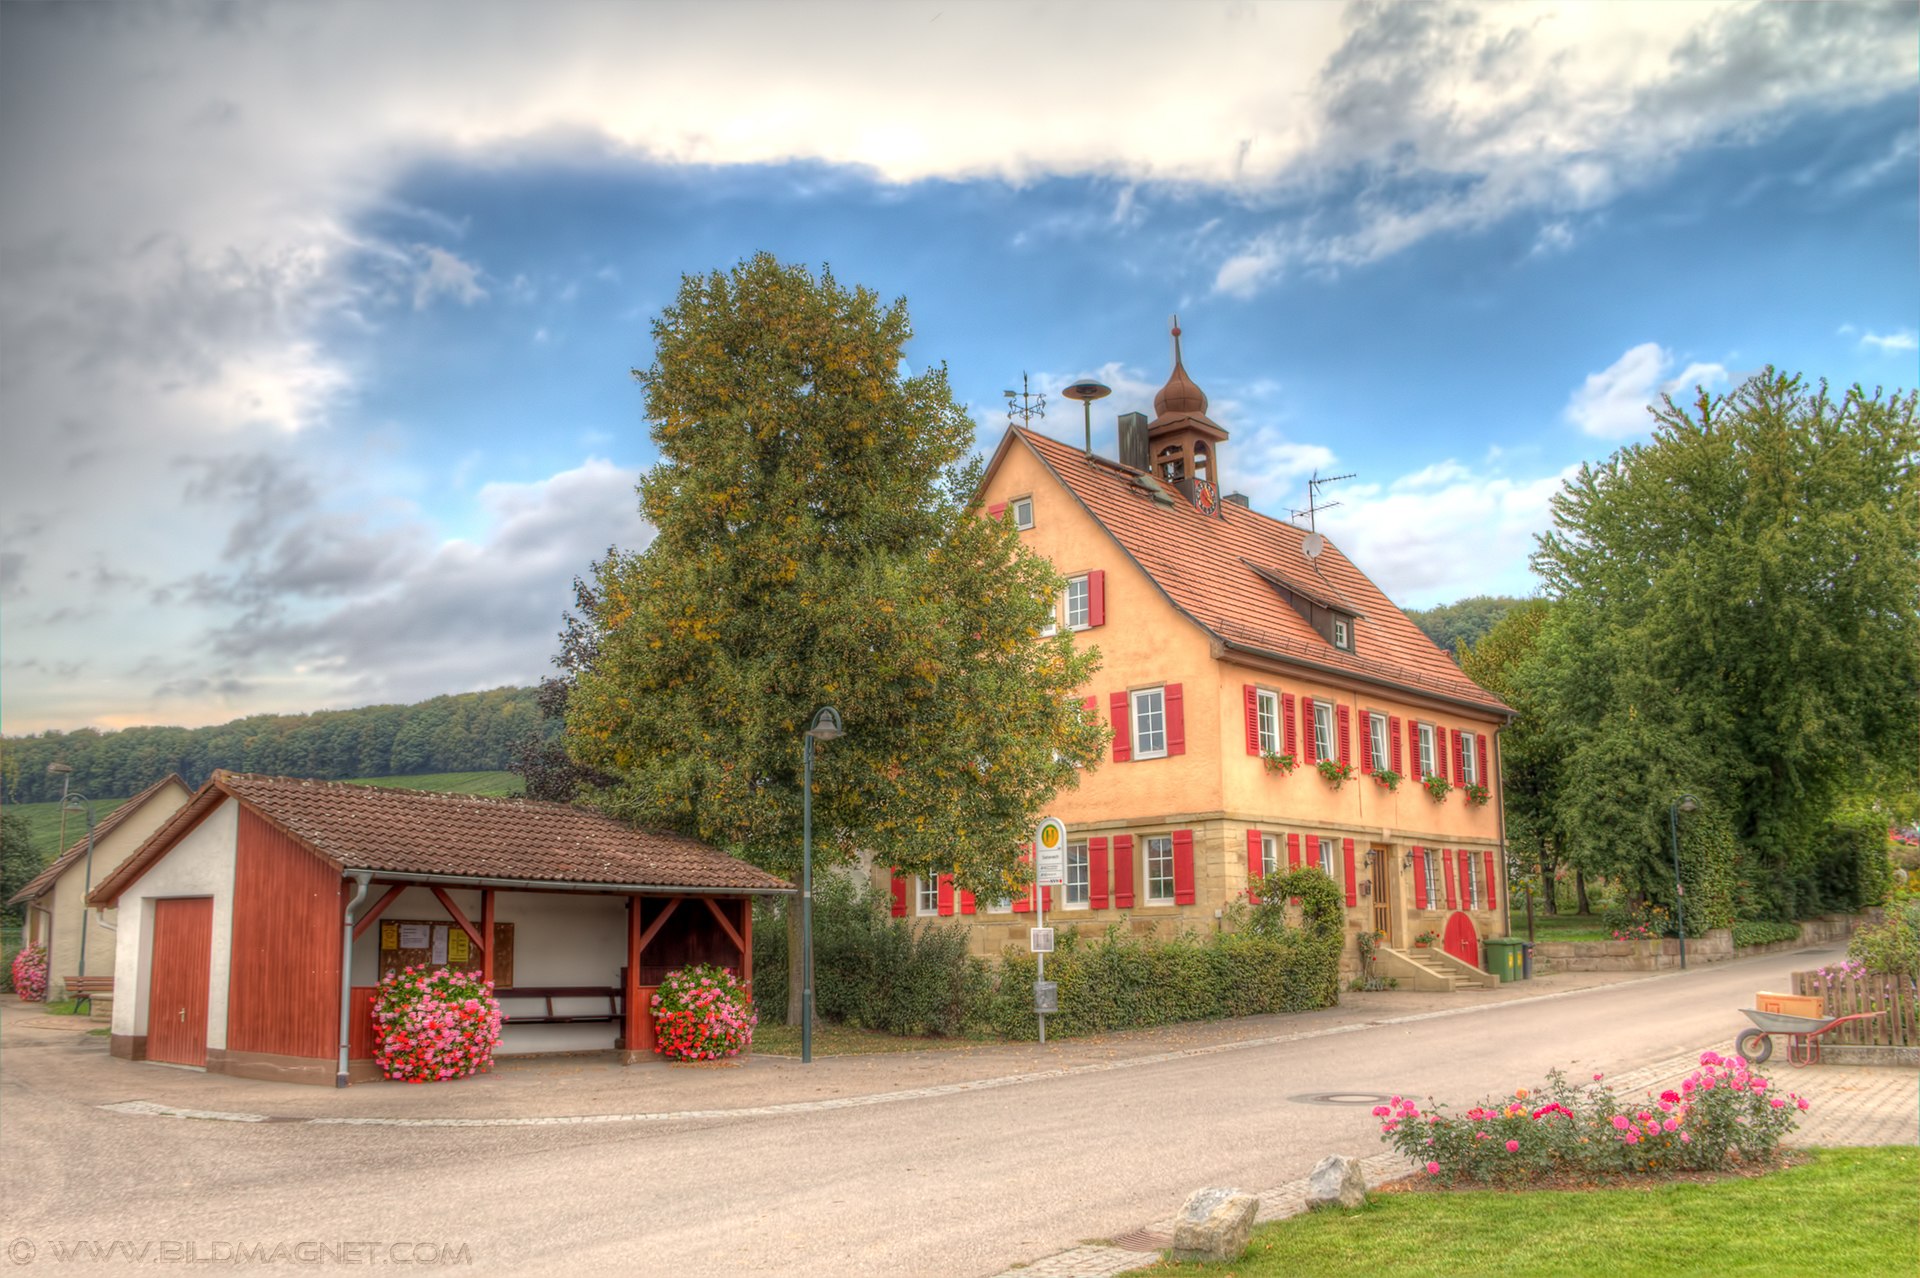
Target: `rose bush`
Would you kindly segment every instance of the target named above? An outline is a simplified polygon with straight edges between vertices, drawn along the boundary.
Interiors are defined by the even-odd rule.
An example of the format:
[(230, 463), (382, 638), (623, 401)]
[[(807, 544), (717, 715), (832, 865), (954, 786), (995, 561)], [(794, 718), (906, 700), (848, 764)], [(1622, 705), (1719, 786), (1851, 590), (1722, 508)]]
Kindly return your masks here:
[(1792, 1092), (1782, 1098), (1766, 1078), (1751, 1071), (1743, 1060), (1708, 1051), (1701, 1055), (1699, 1067), (1679, 1085), (1637, 1103), (1620, 1101), (1598, 1073), (1587, 1087), (1573, 1087), (1560, 1071), (1552, 1071), (1541, 1090), (1516, 1089), (1510, 1097), (1486, 1100), (1455, 1117), (1441, 1104), (1427, 1109), (1398, 1096), (1374, 1109), (1384, 1141), (1446, 1183), (1515, 1184), (1547, 1175), (1643, 1174), (1724, 1169), (1770, 1156), (1809, 1104)]
[(386, 1078), (415, 1083), (450, 1080), (488, 1069), (501, 1035), (502, 1016), (491, 982), (470, 971), (406, 967), (381, 979), (373, 1012), (375, 1031), (374, 1058)]
[(671, 1060), (711, 1060), (735, 1055), (749, 1047), (758, 1019), (747, 991), (728, 970), (709, 964), (687, 966), (669, 973), (652, 998), (657, 1052)]
[(46, 947), (38, 942), (24, 946), (13, 958), (10, 970), (14, 992), (25, 1002), (44, 1002), (48, 986), (48, 961)]

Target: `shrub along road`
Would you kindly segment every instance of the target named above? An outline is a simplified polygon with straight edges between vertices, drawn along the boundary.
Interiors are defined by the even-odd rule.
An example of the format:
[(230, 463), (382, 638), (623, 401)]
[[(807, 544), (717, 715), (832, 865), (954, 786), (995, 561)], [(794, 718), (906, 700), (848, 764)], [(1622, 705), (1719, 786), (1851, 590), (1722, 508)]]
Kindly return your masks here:
[[(1529, 999), (1513, 985), (1481, 1004), (1478, 995), (1350, 995), (1340, 1010), (1091, 1041), (797, 1062), (760, 1056), (741, 1068), (608, 1067), (594, 1061), (548, 1061), (442, 1087), (365, 1086), (342, 1092), (238, 1081), (105, 1059), (101, 1039), (24, 1027), (31, 1013), (11, 1008), (0, 1025), (0, 1119), (11, 1156), (0, 1171), (7, 1235), (46, 1250), (72, 1238), (191, 1246), (372, 1243), (464, 1248), (474, 1272), (619, 1270), (632, 1273), (983, 1274), (1163, 1217), (1199, 1184), (1273, 1185), (1303, 1175), (1325, 1152), (1380, 1153), (1371, 1105), (1303, 1100), (1330, 1093), (1429, 1096), (1461, 1104), (1540, 1079), (1549, 1068), (1612, 1073), (1707, 1047), (1727, 1051), (1755, 990), (1786, 988), (1788, 972), (1839, 958), (1829, 947)], [(267, 1122), (180, 1121), (100, 1108), (130, 1100), (275, 1117)], [(412, 1125), (448, 1115), (480, 1120), (477, 1126)], [(597, 1123), (553, 1120), (586, 1115), (622, 1115)]]

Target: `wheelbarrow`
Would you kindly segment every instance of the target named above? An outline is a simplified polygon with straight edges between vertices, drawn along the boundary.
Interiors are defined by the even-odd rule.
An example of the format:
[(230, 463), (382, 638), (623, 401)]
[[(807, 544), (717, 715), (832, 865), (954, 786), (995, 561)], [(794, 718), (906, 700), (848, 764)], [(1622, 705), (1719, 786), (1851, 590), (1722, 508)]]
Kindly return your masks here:
[(1756, 1027), (1740, 1032), (1735, 1041), (1735, 1051), (1752, 1066), (1768, 1061), (1773, 1051), (1773, 1035), (1786, 1035), (1788, 1061), (1798, 1068), (1819, 1061), (1819, 1037), (1844, 1023), (1877, 1019), (1886, 1013), (1879, 1011), (1829, 1018), (1807, 1017), (1742, 1008), (1743, 1012)]

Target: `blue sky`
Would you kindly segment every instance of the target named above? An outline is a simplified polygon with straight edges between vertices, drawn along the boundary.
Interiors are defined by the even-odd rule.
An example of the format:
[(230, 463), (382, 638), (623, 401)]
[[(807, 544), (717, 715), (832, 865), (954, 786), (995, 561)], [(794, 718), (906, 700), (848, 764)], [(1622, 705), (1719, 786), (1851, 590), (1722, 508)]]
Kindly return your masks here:
[[(1089, 374), (1116, 388), (1094, 419), (1096, 447), (1110, 452), (1115, 413), (1146, 407), (1169, 367), (1168, 314), (1180, 313), (1188, 368), (1233, 436), (1221, 454), (1225, 483), (1281, 517), (1302, 504), (1310, 471), (1354, 472), (1320, 526), (1406, 607), (1531, 588), (1525, 558), (1568, 469), (1647, 435), (1646, 403), (1664, 391), (1725, 390), (1767, 363), (1844, 383), (1915, 386), (1920, 167), (1914, 6), (1207, 6), (526, 6), (279, 7), (230, 10), (105, 5), (0, 11), (0, 678), (4, 730), (175, 722), (419, 697), (540, 677), (574, 576), (608, 545), (644, 542), (631, 485), (653, 458), (630, 368), (650, 361), (649, 323), (686, 273), (725, 267), (761, 248), (910, 301), (914, 365), (944, 360), (990, 451), (1023, 369), (1047, 392)], [(1077, 439), (1078, 407), (1055, 399), (1044, 428)]]

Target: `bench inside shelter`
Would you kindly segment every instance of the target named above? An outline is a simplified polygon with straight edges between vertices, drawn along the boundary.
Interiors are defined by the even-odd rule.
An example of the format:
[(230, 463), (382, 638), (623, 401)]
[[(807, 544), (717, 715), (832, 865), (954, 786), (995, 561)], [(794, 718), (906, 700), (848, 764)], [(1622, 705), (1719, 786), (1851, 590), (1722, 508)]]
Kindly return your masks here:
[[(504, 1019), (509, 1025), (615, 1023), (622, 1019), (622, 991), (616, 987), (567, 987), (513, 987), (496, 989), (495, 996), (500, 1004)], [(597, 1008), (582, 1012), (554, 1008), (556, 1000), (567, 1002), (605, 1002), (604, 1010)], [(544, 1006), (544, 1014), (521, 1013), (508, 1005), (515, 1001), (538, 1001)]]

